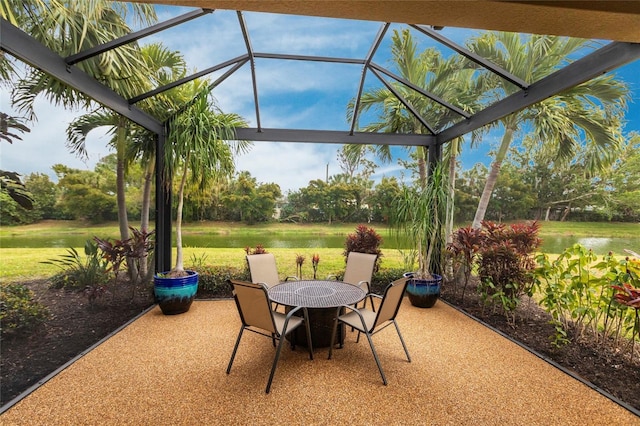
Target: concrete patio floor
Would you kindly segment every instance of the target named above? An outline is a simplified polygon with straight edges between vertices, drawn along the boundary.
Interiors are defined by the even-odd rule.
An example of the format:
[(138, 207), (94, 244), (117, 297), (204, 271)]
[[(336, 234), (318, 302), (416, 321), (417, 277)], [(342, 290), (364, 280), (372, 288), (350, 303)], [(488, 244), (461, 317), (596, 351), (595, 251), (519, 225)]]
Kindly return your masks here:
[(327, 360), (328, 348), (318, 348), (312, 362), (305, 349), (284, 347), (270, 394), (263, 393), (275, 351), (269, 339), (250, 333), (244, 334), (231, 374), (225, 372), (240, 324), (233, 300), (195, 301), (188, 313), (166, 317), (155, 307), (76, 361), (2, 414), (0, 423), (4, 425), (116, 424), (271, 425), (283, 424), (498, 425), (640, 425), (640, 417), (488, 328), (441, 302), (431, 309), (415, 308), (405, 299), (397, 320), (413, 361), (408, 363), (393, 326), (373, 336), (389, 385), (383, 385), (366, 339), (355, 342), (356, 333), (347, 333), (344, 349), (334, 350), (333, 360)]

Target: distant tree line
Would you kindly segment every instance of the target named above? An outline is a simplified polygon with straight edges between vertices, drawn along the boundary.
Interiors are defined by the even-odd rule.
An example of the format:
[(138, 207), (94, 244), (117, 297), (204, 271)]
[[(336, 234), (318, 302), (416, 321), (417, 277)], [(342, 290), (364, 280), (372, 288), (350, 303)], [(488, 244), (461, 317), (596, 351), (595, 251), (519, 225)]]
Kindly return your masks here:
[[(403, 183), (394, 177), (384, 177), (376, 183), (370, 177), (376, 165), (361, 159), (359, 165), (348, 164), (339, 154), (342, 173), (328, 177), (328, 181), (319, 179), (310, 181), (306, 187), (283, 194), (278, 184), (261, 183), (247, 171), (240, 171), (227, 180), (213, 182), (205, 190), (195, 185), (186, 187), (184, 217), (186, 221), (237, 221), (249, 224), (273, 221), (305, 223), (330, 223), (335, 222), (388, 223), (392, 201), (401, 190)], [(504, 163), (486, 215), (487, 220), (508, 221), (532, 219), (544, 220), (599, 221), (640, 221), (640, 135), (633, 133), (622, 156), (607, 169), (595, 176), (586, 175), (578, 157), (572, 164), (562, 167), (547, 162), (532, 150), (512, 149)], [(58, 182), (53, 182), (45, 173), (33, 173), (24, 177), (26, 189), (33, 195), (33, 210), (25, 210), (4, 191), (0, 192), (0, 224), (7, 225), (32, 223), (46, 219), (69, 220), (85, 220), (92, 223), (102, 223), (117, 220), (116, 186), (116, 160), (114, 154), (102, 158), (93, 171), (74, 169), (60, 164), (53, 166)], [(489, 169), (481, 163), (458, 174), (455, 192), (455, 222), (462, 225), (471, 223)], [(144, 169), (134, 164), (128, 171), (126, 185), (127, 198), (134, 201), (128, 204), (128, 215), (133, 219), (139, 219)]]

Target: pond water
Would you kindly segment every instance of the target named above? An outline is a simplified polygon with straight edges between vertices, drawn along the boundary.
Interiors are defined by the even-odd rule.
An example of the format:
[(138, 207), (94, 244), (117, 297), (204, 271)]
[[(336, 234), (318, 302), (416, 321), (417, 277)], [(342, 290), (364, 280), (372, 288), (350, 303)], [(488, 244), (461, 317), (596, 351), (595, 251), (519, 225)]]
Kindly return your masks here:
[[(211, 234), (183, 235), (184, 247), (233, 248), (255, 247), (258, 243), (267, 248), (344, 248), (345, 235), (325, 235), (307, 234), (285, 235), (274, 233), (261, 235), (258, 239), (255, 235), (247, 236), (238, 236)], [(549, 253), (559, 253), (577, 242), (590, 249), (600, 256), (610, 251), (623, 256), (625, 248), (640, 252), (640, 237), (616, 238), (582, 238), (566, 236), (545, 236), (543, 240), (542, 250)], [(73, 247), (83, 247), (86, 240), (93, 237), (89, 234), (74, 234), (74, 235), (2, 237), (0, 241), (0, 247), (7, 248), (15, 248), (20, 247), (33, 248), (58, 247), (62, 248)], [(384, 239), (382, 249), (393, 249), (397, 248), (392, 238)]]

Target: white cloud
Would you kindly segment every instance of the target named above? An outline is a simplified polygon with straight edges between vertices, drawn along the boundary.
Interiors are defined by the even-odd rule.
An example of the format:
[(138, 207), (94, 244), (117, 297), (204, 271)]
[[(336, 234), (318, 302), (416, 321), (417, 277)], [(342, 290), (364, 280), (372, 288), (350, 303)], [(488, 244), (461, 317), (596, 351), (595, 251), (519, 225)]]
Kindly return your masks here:
[(298, 143), (255, 142), (250, 152), (237, 157), (237, 171), (247, 170), (260, 183), (278, 183), (284, 195), (291, 190), (296, 190), (307, 185), (310, 180), (325, 179), (328, 165), (329, 169), (329, 176), (340, 172), (336, 159), (336, 155), (339, 145), (326, 145), (320, 144)]
[[(2, 150), (0, 162), (3, 170), (15, 171), (23, 175), (27, 175), (34, 172), (45, 173), (55, 180), (55, 175), (50, 167), (56, 164), (63, 164), (73, 168), (91, 171), (99, 160), (111, 152), (107, 145), (112, 136), (106, 134), (108, 128), (100, 128), (90, 132), (86, 140), (86, 148), (89, 159), (83, 160), (72, 154), (66, 146), (66, 129), (69, 123), (84, 113), (83, 111), (69, 111), (51, 104), (39, 96), (33, 106), (38, 119), (35, 123), (26, 123), (31, 131), (20, 135), (22, 141), (17, 140), (10, 144), (3, 142), (0, 146)], [(21, 116), (3, 101), (2, 111), (10, 115)]]

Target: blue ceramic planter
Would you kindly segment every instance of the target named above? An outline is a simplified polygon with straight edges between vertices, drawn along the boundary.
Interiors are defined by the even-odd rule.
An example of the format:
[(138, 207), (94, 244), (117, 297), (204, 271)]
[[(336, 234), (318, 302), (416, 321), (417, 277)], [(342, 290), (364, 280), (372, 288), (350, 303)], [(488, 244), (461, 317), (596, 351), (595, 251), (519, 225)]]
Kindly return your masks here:
[(177, 278), (168, 278), (156, 275), (154, 278), (154, 296), (162, 311), (166, 315), (173, 315), (183, 313), (188, 311), (195, 297), (198, 286), (198, 273), (194, 271), (187, 271), (188, 276)]
[(408, 295), (411, 303), (415, 306), (425, 308), (433, 307), (440, 295), (440, 292), (442, 279), (441, 275), (433, 274), (433, 280), (413, 278), (413, 273), (405, 273), (404, 276), (410, 278), (410, 279), (406, 288), (406, 292)]

